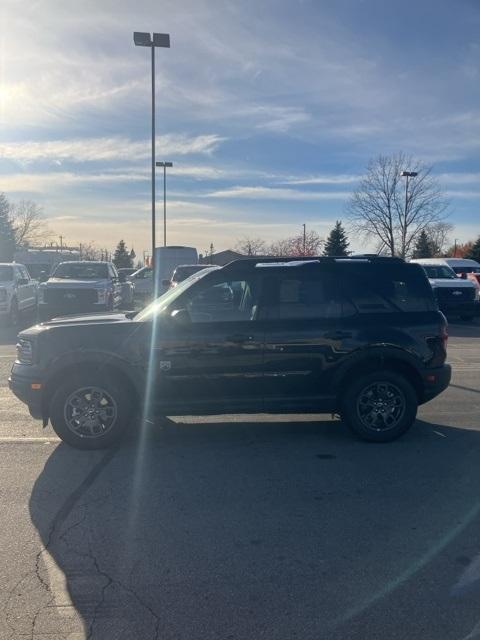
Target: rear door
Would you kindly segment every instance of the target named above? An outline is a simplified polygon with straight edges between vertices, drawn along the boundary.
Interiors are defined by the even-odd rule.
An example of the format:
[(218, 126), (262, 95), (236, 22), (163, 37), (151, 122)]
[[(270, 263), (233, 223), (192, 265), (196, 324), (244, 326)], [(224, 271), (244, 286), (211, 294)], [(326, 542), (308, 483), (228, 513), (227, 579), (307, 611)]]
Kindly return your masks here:
[(268, 269), (265, 286), (268, 301), (264, 312), (267, 320), (267, 328), (265, 340), (264, 377), (265, 411), (320, 409), (321, 398), (327, 401), (330, 395), (330, 379), (332, 368), (349, 353), (352, 332), (346, 308), (347, 302), (343, 299), (340, 279), (332, 266), (326, 263), (287, 267), (278, 270)]

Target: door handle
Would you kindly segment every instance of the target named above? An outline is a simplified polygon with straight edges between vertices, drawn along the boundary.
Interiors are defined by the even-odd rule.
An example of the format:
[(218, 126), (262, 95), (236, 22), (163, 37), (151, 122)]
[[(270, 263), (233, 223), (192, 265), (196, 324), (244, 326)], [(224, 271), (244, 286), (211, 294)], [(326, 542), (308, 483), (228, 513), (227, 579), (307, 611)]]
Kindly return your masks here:
[(352, 333), (347, 331), (342, 331), (338, 330), (340, 331), (334, 331), (325, 333), (324, 336), (325, 338), (334, 340), (338, 340), (346, 338), (350, 338), (352, 337)]
[(227, 342), (232, 342), (236, 344), (241, 344), (246, 342), (250, 342), (254, 340), (254, 336), (242, 334), (233, 334), (235, 335), (230, 335), (226, 337)]

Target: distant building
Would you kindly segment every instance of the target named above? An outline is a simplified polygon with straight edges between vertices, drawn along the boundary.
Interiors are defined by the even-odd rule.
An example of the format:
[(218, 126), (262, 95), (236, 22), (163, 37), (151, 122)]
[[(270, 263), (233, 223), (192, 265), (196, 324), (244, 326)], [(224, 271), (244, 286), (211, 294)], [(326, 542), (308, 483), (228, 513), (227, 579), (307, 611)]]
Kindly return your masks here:
[(201, 263), (218, 265), (223, 266), (234, 260), (249, 257), (242, 254), (232, 250), (226, 250), (217, 253), (205, 255), (200, 254), (199, 261)]

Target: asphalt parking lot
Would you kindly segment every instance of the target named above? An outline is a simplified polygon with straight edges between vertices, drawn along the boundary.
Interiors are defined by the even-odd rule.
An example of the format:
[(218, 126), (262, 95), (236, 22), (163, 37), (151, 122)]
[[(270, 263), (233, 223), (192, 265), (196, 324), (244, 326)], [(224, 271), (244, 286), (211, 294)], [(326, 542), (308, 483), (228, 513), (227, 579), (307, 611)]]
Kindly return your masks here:
[(90, 453), (72, 450), (58, 441), (50, 427), (43, 430), (5, 386), (14, 353), (14, 332), (0, 331), (0, 509), (0, 638), (97, 639), (280, 639), (422, 639), (471, 640), (480, 637), (480, 324), (450, 324), (449, 360), (453, 367), (452, 386), (441, 396), (420, 409), (417, 424), (404, 438), (392, 444), (374, 445), (355, 441), (341, 424), (327, 416), (221, 416), (213, 418), (185, 418), (148, 427), (137, 442), (129, 441), (115, 451)]

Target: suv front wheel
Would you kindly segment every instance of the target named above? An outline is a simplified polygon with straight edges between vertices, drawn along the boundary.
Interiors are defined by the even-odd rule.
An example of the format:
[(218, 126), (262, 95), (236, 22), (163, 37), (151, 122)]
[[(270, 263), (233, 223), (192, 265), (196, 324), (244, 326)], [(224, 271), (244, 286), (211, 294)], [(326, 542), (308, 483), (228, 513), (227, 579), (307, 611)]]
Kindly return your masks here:
[(411, 426), (415, 420), (418, 406), (417, 396), (412, 386), (402, 375), (392, 371), (379, 371), (363, 376), (351, 383), (342, 400), (341, 407), (341, 416), (351, 430), (362, 439), (374, 442), (389, 442), (403, 435)]
[(99, 449), (111, 446), (120, 440), (123, 435), (131, 414), (131, 405), (129, 401), (129, 394), (119, 380), (96, 374), (92, 372), (74, 376), (59, 387), (54, 394), (50, 406), (50, 418), (54, 430), (63, 441), (74, 447), (82, 449)]

